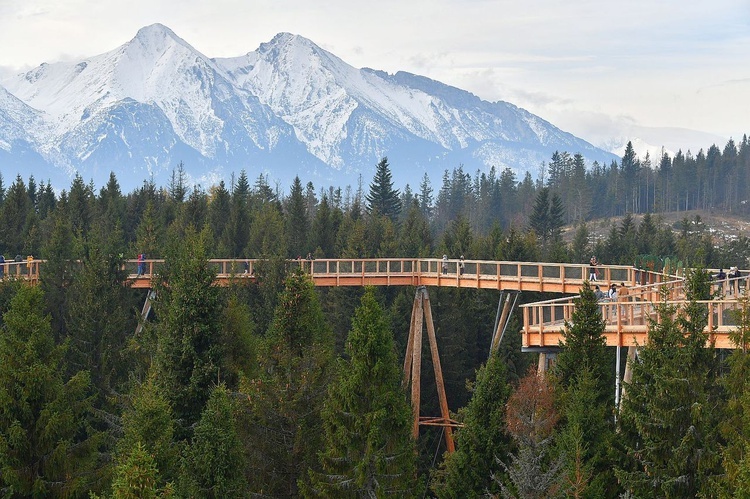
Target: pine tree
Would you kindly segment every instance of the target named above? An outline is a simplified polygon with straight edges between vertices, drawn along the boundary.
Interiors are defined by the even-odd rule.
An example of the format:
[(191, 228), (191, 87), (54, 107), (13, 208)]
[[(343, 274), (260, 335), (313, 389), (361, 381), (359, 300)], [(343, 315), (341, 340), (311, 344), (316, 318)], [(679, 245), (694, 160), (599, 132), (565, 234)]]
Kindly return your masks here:
[(553, 371), (563, 423), (558, 446), (567, 459), (567, 479), (570, 487), (576, 491), (577, 497), (592, 497), (611, 496), (615, 493), (617, 485), (612, 479), (611, 464), (608, 453), (614, 439), (613, 410), (611, 368), (612, 360), (606, 349), (606, 341), (603, 334), (605, 327), (599, 306), (590, 286), (586, 283), (574, 301), (574, 310), (570, 322), (566, 321), (559, 353)]
[(511, 389), (507, 379), (507, 367), (497, 352), (493, 352), (486, 365), (480, 368), (473, 384), (473, 393), (468, 405), (459, 412), (459, 417), (464, 425), (455, 432), (456, 451), (451, 454), (445, 454), (440, 470), (434, 475), (431, 487), (438, 498), (457, 498), (485, 497), (487, 493), (498, 493), (499, 489), (497, 482), (491, 479), (493, 475), (498, 477), (503, 473), (498, 461), (507, 461), (511, 443), (510, 437), (506, 432), (506, 404), (510, 395)]
[(297, 269), (287, 279), (259, 357), (261, 376), (248, 382), (243, 391), (249, 394), (248, 405), (251, 445), (248, 451), (255, 469), (251, 476), (250, 491), (256, 493), (261, 493), (277, 497), (289, 497), (298, 495), (298, 480), (307, 480), (307, 472), (317, 460), (317, 453), (321, 448), (321, 415), (326, 387), (330, 379), (333, 359), (333, 337), (324, 317), (311, 280), (301, 269)]
[(306, 211), (302, 185), (298, 175), (294, 180), (291, 189), (290, 194), (286, 202), (286, 238), (288, 246), (288, 250), (287, 256), (293, 258), (306, 255), (308, 251), (307, 233), (308, 229), (308, 215)]
[(73, 496), (84, 491), (91, 474), (96, 455), (93, 448), (96, 439), (88, 433), (86, 417), (91, 405), (88, 398), (90, 381), (87, 371), (79, 371), (69, 378), (64, 375), (64, 347), (55, 345), (51, 331), (49, 317), (43, 314), (42, 292), (39, 288), (21, 287), (3, 317), (4, 329), (0, 339), (0, 475), (0, 489), (14, 496)]
[(159, 471), (151, 454), (138, 442), (133, 450), (122, 463), (115, 468), (115, 475), (112, 486), (112, 499), (152, 499), (173, 497), (173, 488), (171, 483), (162, 488), (158, 486), (159, 476)]
[(182, 466), (180, 485), (184, 497), (200, 497), (220, 499), (246, 497), (247, 485), (241, 472), (245, 467), (242, 445), (237, 432), (231, 399), (225, 386), (221, 385), (213, 390), (199, 421), (196, 425), (193, 438), (185, 454)]
[(649, 324), (649, 341), (639, 350), (639, 361), (634, 363), (632, 383), (626, 387), (628, 396), (623, 402), (621, 426), (629, 461), (617, 467), (616, 475), (626, 489), (637, 495), (651, 495), (655, 493), (667, 497), (695, 497), (701, 494), (710, 494), (710, 487), (719, 471), (718, 427), (719, 411), (718, 363), (715, 348), (706, 348), (708, 337), (704, 332), (707, 322), (707, 309), (695, 300), (704, 298), (710, 290), (709, 276), (704, 272), (698, 271), (690, 274), (686, 280), (688, 303), (681, 311), (667, 303), (659, 303), (657, 311), (660, 319)]
[(416, 447), (411, 434), (412, 412), (401, 384), (401, 374), (391, 332), (382, 309), (375, 299), (373, 289), (368, 289), (362, 298), (360, 307), (356, 310), (346, 347), (348, 359), (340, 361), (338, 380), (332, 385), (323, 411), (324, 447), (320, 455), (322, 472), (311, 472), (311, 486), (304, 490), (307, 497), (421, 497), (422, 487), (416, 475)]
[(371, 214), (388, 217), (395, 224), (401, 211), (401, 206), (399, 196), (399, 191), (393, 188), (393, 183), (387, 157), (383, 157), (376, 167), (376, 172), (370, 187), (370, 191), (366, 198), (368, 205), (368, 210)]
[(220, 306), (218, 290), (213, 284), (215, 273), (208, 265), (208, 233), (195, 234), (189, 227), (183, 237), (173, 237), (161, 275), (165, 282), (156, 286), (157, 298), (154, 309), (159, 319), (157, 326), (157, 345), (154, 360), (158, 381), (173, 407), (177, 419), (181, 421), (185, 430), (199, 419), (202, 410), (209, 397), (211, 388), (220, 378), (236, 383), (236, 373), (227, 372), (223, 365), (225, 352), (220, 340)]

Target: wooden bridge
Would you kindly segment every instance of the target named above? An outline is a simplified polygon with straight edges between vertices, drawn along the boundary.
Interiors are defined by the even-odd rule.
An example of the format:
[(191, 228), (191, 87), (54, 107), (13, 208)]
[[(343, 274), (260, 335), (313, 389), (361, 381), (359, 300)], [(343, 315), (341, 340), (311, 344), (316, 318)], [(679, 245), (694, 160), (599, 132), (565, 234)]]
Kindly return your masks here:
[[(599, 302), (600, 312), (606, 323), (604, 334), (608, 346), (627, 347), (646, 344), (648, 339), (648, 327), (651, 320), (658, 320), (657, 307), (661, 302), (680, 308), (687, 303), (681, 278), (651, 285), (629, 287), (614, 301), (604, 299)], [(525, 349), (542, 351), (558, 347), (563, 338), (562, 332), (566, 321), (571, 321), (575, 306), (572, 297), (557, 299), (521, 305), (524, 320), (522, 345)], [(733, 349), (735, 345), (730, 339), (730, 333), (737, 328), (736, 318), (732, 312), (741, 306), (738, 298), (742, 296), (746, 289), (747, 277), (712, 282), (712, 294), (720, 297), (713, 300), (704, 300), (696, 302), (706, 309), (708, 320), (706, 331), (709, 335), (709, 341), (717, 348)]]
[[(573, 299), (589, 276), (589, 264), (469, 260), (448, 260), (446, 270), (441, 259), (399, 258), (376, 259), (341, 259), (287, 260), (289, 267), (302, 267), (310, 276), (315, 286), (326, 287), (349, 286), (386, 286), (443, 287), (559, 293), (568, 297), (521, 305), (523, 317), (522, 344), (525, 350), (544, 349), (559, 346), (565, 321), (570, 321), (574, 308)], [(600, 285), (604, 292), (613, 283), (626, 286), (627, 294), (621, 292), (617, 303), (602, 301), (599, 306), (606, 321), (605, 337), (609, 346), (643, 345), (647, 340), (649, 318), (655, 318), (656, 305), (666, 298), (671, 303), (680, 304), (685, 300), (681, 279), (628, 266), (599, 265), (600, 279), (591, 285)], [(700, 302), (708, 311), (709, 323), (708, 330), (717, 348), (732, 348), (729, 333), (736, 328), (730, 311), (738, 307), (737, 298), (745, 289), (746, 277), (714, 283), (715, 290), (724, 292), (721, 299)], [(210, 259), (209, 263), (216, 275), (216, 284), (221, 285), (254, 281), (259, 259)], [(153, 259), (142, 262), (126, 259), (123, 270), (127, 272), (127, 282), (132, 288), (151, 289), (165, 260)], [(23, 261), (0, 264), (3, 274), (36, 283), (45, 260), (29, 259)]]
[[(540, 351), (540, 370), (546, 369), (546, 353), (558, 350), (565, 322), (571, 321), (575, 305), (573, 300), (589, 277), (589, 264), (577, 264), (468, 260), (415, 259), (341, 259), (287, 260), (288, 267), (300, 267), (309, 274), (315, 286), (414, 286), (416, 291), (404, 364), (404, 387), (411, 387), (411, 401), (414, 412), (413, 435), (417, 438), (420, 425), (443, 426), (448, 453), (454, 451), (452, 428), (459, 425), (449, 414), (427, 286), (496, 290), (500, 291), (498, 313), (490, 348), (497, 348), (507, 323), (519, 292), (525, 291), (559, 293), (567, 297), (523, 305), (522, 347), (527, 351)], [(605, 290), (613, 283), (625, 286), (617, 301), (601, 301), (599, 307), (606, 324), (605, 333), (607, 346), (628, 347), (627, 377), (636, 346), (647, 343), (650, 319), (658, 320), (655, 307), (660, 303), (684, 304), (683, 279), (626, 266), (609, 266), (599, 265), (601, 280), (594, 282)], [(746, 289), (747, 277), (712, 283), (723, 299), (699, 302), (708, 312), (708, 332), (715, 348), (733, 348), (728, 334), (736, 328), (731, 312), (741, 304), (737, 299)], [(420, 404), (422, 333), (424, 322), (426, 323), (441, 413), (440, 417), (420, 417)], [(211, 259), (209, 264), (214, 272), (217, 285), (255, 282), (259, 259)], [(126, 284), (134, 288), (152, 289), (164, 260), (126, 260), (123, 269), (127, 274)], [(26, 261), (0, 264), (3, 278), (21, 279), (33, 285), (38, 283), (45, 262), (29, 257)], [(620, 348), (617, 348), (616, 379), (616, 404), (620, 394)], [(148, 292), (142, 315), (144, 320), (148, 315), (154, 294)]]

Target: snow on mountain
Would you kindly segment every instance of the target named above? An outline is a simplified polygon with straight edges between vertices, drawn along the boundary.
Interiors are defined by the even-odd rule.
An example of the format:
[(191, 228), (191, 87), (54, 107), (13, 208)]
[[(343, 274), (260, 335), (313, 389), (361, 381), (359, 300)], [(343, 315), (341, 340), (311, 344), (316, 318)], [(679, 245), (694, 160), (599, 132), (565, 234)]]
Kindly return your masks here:
[(255, 95), (295, 129), (297, 136), (312, 154), (324, 162), (337, 168), (349, 165), (361, 171), (373, 166), (379, 157), (392, 154), (404, 142), (413, 144), (420, 154), (407, 154), (409, 161), (424, 165), (433, 160), (448, 167), (467, 162), (524, 170), (547, 159), (555, 149), (575, 150), (593, 159), (608, 158), (607, 154), (585, 142), (557, 129), (549, 123), (508, 103), (488, 103), (469, 93), (420, 76), (402, 72), (393, 75), (369, 69), (356, 69), (302, 37), (283, 32), (255, 51), (241, 57), (214, 60), (240, 87)]
[(510, 167), (522, 175), (526, 169), (535, 169), (556, 150), (580, 152), (589, 159), (608, 160), (614, 156), (507, 102), (488, 103), (469, 93), (420, 76), (400, 72), (393, 75), (370, 69), (357, 69), (302, 37), (283, 32), (244, 57), (209, 59), (164, 26), (157, 24), (140, 29), (133, 39), (112, 51), (80, 61), (46, 64), (1, 82), (7, 92), (0, 91), (0, 150), (16, 158), (9, 143), (23, 144), (51, 167), (103, 183), (113, 168), (125, 189), (139, 185), (149, 174), (162, 181), (180, 160), (193, 180), (205, 182), (245, 168), (250, 176), (266, 173), (286, 186), (295, 174), (334, 184), (351, 183), (359, 173), (369, 176), (378, 160), (387, 154), (393, 166), (395, 181), (417, 183), (425, 170), (436, 181), (445, 169), (465, 165), (468, 170)]

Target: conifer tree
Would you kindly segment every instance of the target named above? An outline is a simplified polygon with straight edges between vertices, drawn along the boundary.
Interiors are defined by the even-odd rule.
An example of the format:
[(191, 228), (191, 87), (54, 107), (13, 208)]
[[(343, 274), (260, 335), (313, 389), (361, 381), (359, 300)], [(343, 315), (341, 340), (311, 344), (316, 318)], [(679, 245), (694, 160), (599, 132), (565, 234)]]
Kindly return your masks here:
[(132, 453), (139, 448), (149, 455), (158, 474), (154, 479), (155, 486), (159, 488), (166, 487), (169, 482), (174, 482), (178, 475), (179, 448), (175, 440), (175, 423), (173, 414), (168, 401), (161, 393), (155, 379), (155, 373), (151, 373), (145, 382), (134, 387), (129, 399), (129, 404), (122, 416), (122, 435), (117, 444), (117, 455), (115, 462), (118, 467), (126, 466)]
[(135, 327), (131, 312), (127, 307), (129, 302), (127, 288), (123, 285), (126, 276), (122, 269), (122, 260), (118, 255), (117, 248), (113, 248), (99, 238), (96, 232), (91, 233), (87, 254), (84, 258), (76, 279), (67, 290), (69, 294), (67, 332), (70, 343), (67, 358), (72, 370), (89, 369), (93, 387), (96, 392), (96, 408), (103, 409), (109, 405), (106, 400), (120, 390), (120, 384), (126, 381), (130, 369), (124, 356), (127, 339), (126, 332)]
[(180, 487), (184, 497), (201, 497), (217, 499), (246, 497), (247, 486), (242, 471), (245, 467), (243, 451), (236, 428), (232, 402), (225, 386), (220, 385), (213, 390), (199, 421), (196, 425), (193, 438), (186, 452), (182, 464)]
[(292, 184), (289, 197), (286, 202), (286, 238), (288, 246), (288, 250), (287, 256), (293, 258), (300, 256), (305, 257), (308, 251), (308, 215), (305, 206), (305, 201), (302, 184), (298, 176), (296, 176)]
[(169, 399), (177, 418), (186, 430), (197, 421), (213, 387), (219, 378), (236, 383), (235, 374), (224, 369), (224, 347), (220, 341), (220, 313), (219, 290), (212, 285), (216, 274), (208, 265), (208, 231), (197, 234), (188, 227), (183, 237), (173, 237), (160, 275), (164, 280), (164, 284), (158, 283), (156, 287), (157, 297), (154, 308), (160, 320), (157, 326), (157, 345), (153, 360), (158, 382)]
[(3, 222), (0, 226), (0, 240), (3, 241), (4, 251), (10, 252), (11, 256), (21, 253), (23, 249), (25, 236), (28, 229), (27, 220), (33, 209), (30, 202), (25, 183), (19, 174), (6, 193), (0, 212), (1, 218)]
[(159, 476), (159, 471), (151, 455), (139, 441), (123, 462), (116, 467), (114, 479), (112, 485), (112, 499), (153, 499), (174, 497), (173, 488), (171, 483), (162, 488), (158, 486)]
[(574, 307), (570, 321), (566, 321), (562, 335), (564, 339), (560, 344), (561, 350), (557, 357), (554, 368), (555, 379), (564, 388), (568, 388), (573, 382), (577, 375), (588, 369), (598, 381), (599, 385), (598, 391), (603, 398), (602, 403), (608, 401), (607, 395), (610, 391), (610, 366), (611, 360), (606, 348), (606, 340), (604, 336), (605, 324), (599, 305), (590, 285), (586, 282), (577, 296), (573, 299)]
[(376, 167), (376, 172), (370, 187), (370, 191), (366, 197), (368, 209), (371, 214), (388, 217), (395, 224), (401, 211), (399, 191), (393, 188), (393, 183), (387, 157), (383, 157)]
[(494, 476), (495, 481), (500, 485), (502, 497), (528, 499), (558, 496), (563, 486), (562, 467), (564, 462), (560, 457), (554, 458), (551, 454), (553, 447), (554, 432), (559, 416), (554, 406), (554, 397), (552, 387), (546, 378), (539, 375), (532, 367), (508, 399), (506, 419), (507, 430), (517, 445), (517, 452), (510, 454), (510, 464), (501, 462), (508, 476)]
[(307, 497), (421, 497), (422, 487), (416, 475), (416, 447), (411, 434), (412, 412), (401, 384), (401, 374), (391, 332), (382, 309), (375, 298), (373, 289), (368, 289), (362, 298), (360, 307), (356, 310), (346, 347), (348, 358), (340, 362), (338, 380), (331, 386), (323, 412), (324, 448), (320, 454), (321, 472), (311, 472), (311, 485), (304, 489)]
[(617, 484), (612, 480), (611, 464), (608, 454), (614, 438), (614, 427), (611, 371), (612, 360), (606, 349), (606, 341), (603, 334), (605, 327), (599, 306), (590, 286), (587, 282), (574, 300), (574, 311), (570, 321), (566, 321), (559, 353), (553, 371), (553, 378), (556, 383), (562, 421), (561, 437), (558, 445), (567, 461), (567, 481), (580, 497), (585, 491), (586, 497), (611, 496)]
[(214, 240), (218, 242), (218, 246), (215, 250), (217, 256), (229, 257), (230, 253), (229, 248), (225, 247), (221, 242), (226, 227), (229, 220), (231, 197), (222, 179), (219, 184), (211, 189), (210, 198), (210, 202), (208, 206), (208, 222), (213, 234)]
[(414, 202), (408, 209), (406, 218), (402, 224), (398, 246), (399, 255), (403, 257), (426, 257), (430, 255), (432, 239), (428, 222), (419, 206)]
[(64, 347), (55, 345), (50, 326), (49, 316), (45, 316), (40, 288), (21, 287), (11, 302), (10, 308), (3, 316), (4, 326), (0, 340), (0, 489), (5, 494), (24, 497), (74, 496), (84, 491), (95, 463), (96, 438), (88, 433), (86, 419), (90, 404), (88, 397), (90, 381), (87, 371), (76, 372), (71, 378), (64, 375)]
[(510, 437), (506, 430), (506, 406), (511, 389), (507, 379), (507, 367), (496, 350), (490, 357), (486, 365), (480, 368), (473, 384), (473, 393), (468, 405), (459, 412), (459, 417), (464, 425), (455, 432), (456, 451), (450, 455), (446, 453), (440, 469), (433, 478), (431, 487), (438, 498), (474, 498), (485, 497), (487, 493), (499, 493), (498, 483), (491, 479), (493, 475), (498, 477), (504, 473), (498, 461), (507, 461), (511, 442)]
[(727, 360), (729, 371), (721, 380), (726, 393), (726, 408), (721, 426), (721, 433), (723, 437), (722, 454), (722, 462), (723, 474), (715, 480), (719, 497), (743, 497), (750, 491), (747, 486), (750, 475), (750, 461), (748, 457), (750, 450), (750, 356), (748, 352), (750, 345), (750, 294), (744, 293), (738, 300), (738, 308), (731, 313), (737, 325), (736, 330), (729, 335), (736, 348)]
[(701, 271), (689, 273), (686, 284), (689, 303), (680, 311), (673, 305), (662, 303), (658, 305), (659, 320), (649, 324), (649, 341), (639, 350), (639, 361), (634, 363), (632, 383), (626, 387), (628, 396), (623, 402), (621, 427), (629, 460), (616, 468), (616, 475), (626, 489), (639, 496), (656, 494), (668, 497), (693, 497), (703, 494), (711, 495), (710, 487), (719, 471), (718, 427), (719, 409), (718, 365), (715, 348), (707, 347), (708, 338), (704, 330), (707, 324), (707, 309), (695, 300), (705, 298), (710, 289), (708, 273)]
[(253, 468), (250, 478), (250, 491), (283, 498), (298, 495), (298, 480), (307, 480), (307, 470), (313, 467), (318, 452), (321, 448), (321, 415), (326, 387), (330, 379), (333, 357), (333, 338), (324, 316), (311, 280), (299, 267), (287, 279), (259, 357), (261, 376), (248, 382), (243, 391), (249, 394), (247, 405), (251, 436), (248, 451)]
[(46, 304), (46, 309), (51, 315), (51, 322), (53, 334), (58, 341), (66, 336), (69, 313), (69, 306), (70, 294), (68, 290), (75, 279), (75, 275), (78, 270), (73, 261), (73, 246), (72, 227), (62, 205), (58, 206), (50, 217), (52, 232), (44, 248), (47, 261), (40, 276), (40, 284)]

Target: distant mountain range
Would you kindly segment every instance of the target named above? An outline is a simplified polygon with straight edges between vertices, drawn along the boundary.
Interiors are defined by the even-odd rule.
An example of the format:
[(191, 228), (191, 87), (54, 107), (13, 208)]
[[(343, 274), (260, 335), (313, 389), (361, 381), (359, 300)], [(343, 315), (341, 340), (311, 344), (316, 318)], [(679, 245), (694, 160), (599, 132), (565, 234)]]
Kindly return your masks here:
[(141, 28), (133, 39), (112, 51), (77, 62), (45, 63), (32, 70), (0, 81), (0, 167), (7, 185), (17, 172), (65, 189), (76, 172), (101, 187), (113, 171), (126, 192), (152, 177), (158, 185), (165, 185), (177, 163), (182, 162), (190, 180), (206, 187), (244, 168), (251, 180), (263, 173), (286, 190), (295, 174), (320, 186), (356, 184), (360, 175), (367, 185), (380, 158), (388, 156), (396, 185), (418, 185), (425, 172), (438, 189), (444, 170), (463, 166), (465, 171), (512, 168), (520, 179), (529, 170), (536, 177), (540, 164), (549, 160), (554, 151), (580, 152), (588, 161), (609, 162), (617, 157), (508, 102), (487, 102), (470, 93), (418, 75), (402, 72), (391, 75), (377, 70), (355, 68), (301, 36), (283, 33), (241, 57), (209, 59), (162, 24)]

